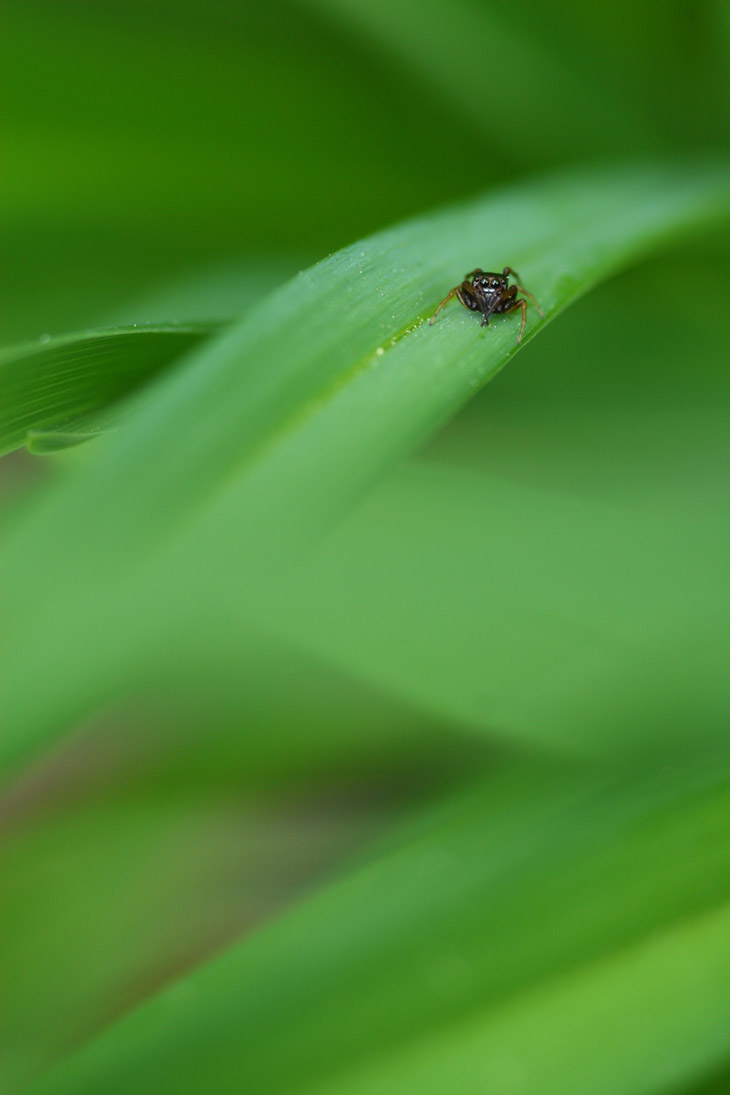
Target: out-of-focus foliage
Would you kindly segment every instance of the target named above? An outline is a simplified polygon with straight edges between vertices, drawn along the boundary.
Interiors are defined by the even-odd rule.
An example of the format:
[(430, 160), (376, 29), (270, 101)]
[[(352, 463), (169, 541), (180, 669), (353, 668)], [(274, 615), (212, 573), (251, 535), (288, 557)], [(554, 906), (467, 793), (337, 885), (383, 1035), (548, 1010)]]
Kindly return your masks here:
[[(717, 215), (729, 195), (730, 6), (725, 2), (567, 4), (327, 0), (235, 5), (226, 0), (6, 0), (4, 18), (6, 92), (2, 242), (6, 271), (0, 308), (0, 446), (58, 454), (9, 453), (0, 463), (3, 623), (0, 851), (0, 1094), (52, 1095), (266, 1091), (323, 1095), (495, 1091), (509, 1095), (720, 1095), (730, 1082), (728, 635), (728, 503), (730, 234)], [(432, 328), (421, 322), (468, 268), (515, 265), (550, 317), (593, 285), (601, 284), (546, 329), (531, 308), (525, 349), (479, 394), (514, 351), (518, 318), (497, 319), (485, 330), (454, 302)]]

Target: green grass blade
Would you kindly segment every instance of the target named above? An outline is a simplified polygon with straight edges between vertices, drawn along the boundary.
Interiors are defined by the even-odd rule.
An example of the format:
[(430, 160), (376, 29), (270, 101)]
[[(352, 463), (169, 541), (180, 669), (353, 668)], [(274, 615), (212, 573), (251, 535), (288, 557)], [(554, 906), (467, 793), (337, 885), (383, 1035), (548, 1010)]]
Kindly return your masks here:
[[(88, 708), (91, 676), (97, 702), (120, 688), (131, 661), (150, 657), (155, 641), (164, 645), (164, 617), (153, 642), (142, 577), (146, 565), (186, 530), (228, 528), (234, 511), (246, 533), (243, 543), (220, 542), (220, 551), (246, 579), (242, 599), (254, 611), (264, 609), (309, 542), (341, 515), (376, 479), (438, 427), (505, 365), (517, 350), (515, 318), (503, 316), (486, 329), (455, 304), (431, 327), (425, 321), (444, 292), (476, 263), (515, 266), (551, 318), (601, 279), (655, 247), (729, 212), (729, 174), (721, 168), (667, 166), (552, 177), (403, 224), (337, 254), (268, 297), (239, 323), (198, 351), (144, 396), (122, 432), (107, 440), (92, 465), (50, 491), (6, 543), (6, 563), (16, 578), (7, 603), (9, 649), (3, 663), (8, 731), (0, 755), (4, 761), (25, 757)], [(525, 342), (546, 323), (531, 312)], [(41, 674), (44, 690), (32, 687)]]
[[(141, 787), (138, 780), (120, 788), (102, 777), (103, 793), (83, 786), (83, 779), (61, 789), (60, 800), (38, 810), (32, 782), (3, 800), (0, 876), (0, 1013), (0, 1093), (15, 1095), (27, 1081), (169, 981), (171, 971), (188, 971), (315, 889), (325, 872), (331, 874), (389, 821), (394, 807), (401, 811), (406, 799), (363, 793), (358, 784), (332, 782), (327, 787), (268, 792), (260, 786), (249, 796), (240, 789), (204, 788), (191, 779), (184, 788)], [(96, 773), (106, 763), (103, 752), (96, 754)], [(89, 938), (93, 937), (93, 961), (89, 961)]]
[[(702, 1073), (727, 1055), (727, 1010), (730, 1002), (727, 811), (727, 758), (716, 767), (672, 769), (660, 775), (593, 780), (518, 769), (494, 776), (413, 827), (406, 841), (138, 1010), (31, 1090), (34, 1095), (121, 1095), (129, 1090), (194, 1095), (203, 1085), (221, 1092), (261, 1090), (277, 1093), (408, 1091), (453, 1092), (476, 1090), (485, 1074), (493, 1087), (507, 1082), (510, 1061), (524, 1066), (525, 1085), (515, 1092), (541, 1095), (541, 1061), (555, 1090), (588, 1095), (638, 1095)], [(572, 1034), (581, 1029), (591, 1053), (583, 1053)]]
[(112, 427), (106, 424), (91, 428), (85, 432), (77, 431), (48, 430), (29, 430), (26, 437), (26, 449), (34, 455), (45, 455), (57, 453), (84, 443), (95, 438)]
[(349, 1074), (307, 1087), (309, 1095), (394, 1095), (411, 1090), (433, 1095), (450, 1092), (455, 1095), (483, 1083), (485, 1090), (513, 1091), (523, 1095), (542, 1095), (546, 1090), (568, 1095), (640, 1095), (650, 1092), (675, 1092), (678, 1084), (706, 1074), (707, 1070), (728, 1057), (727, 1014), (730, 1007), (730, 905), (726, 905), (675, 927), (634, 947), (529, 994), (494, 1015), (485, 1013), (450, 1029), (432, 1033), (401, 1051), (391, 1052), (385, 1059), (354, 1067)]
[(113, 419), (114, 406), (220, 328), (219, 324), (196, 324), (135, 326), (89, 331), (81, 334), (42, 339), (37, 342), (4, 351), (0, 357), (0, 455), (28, 443), (31, 451), (46, 452), (71, 445), (97, 433)]
[[(325, 661), (451, 722), (501, 740), (595, 756), (662, 749), (665, 756), (723, 739), (730, 705), (730, 681), (724, 667), (730, 645), (730, 615), (722, 610), (730, 541), (730, 522), (715, 493), (674, 489), (673, 501), (656, 512), (533, 487), (426, 461), (415, 461), (394, 476), (331, 537), (269, 615), (287, 638)], [(213, 565), (216, 547), (210, 541), (188, 560), (188, 574)], [(698, 416), (698, 428), (709, 432), (710, 416)], [(223, 617), (225, 589), (215, 598)], [(695, 560), (694, 572), (687, 574), (687, 559)]]

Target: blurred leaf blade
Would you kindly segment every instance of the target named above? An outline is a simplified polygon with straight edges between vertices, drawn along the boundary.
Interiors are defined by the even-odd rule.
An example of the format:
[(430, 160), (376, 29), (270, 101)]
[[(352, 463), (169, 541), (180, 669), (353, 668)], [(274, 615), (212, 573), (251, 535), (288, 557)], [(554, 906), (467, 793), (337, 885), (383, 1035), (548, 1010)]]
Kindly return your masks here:
[[(204, 1077), (224, 1092), (265, 1085), (270, 1092), (462, 1091), (505, 1066), (499, 1045), (510, 1045), (509, 1057), (525, 1064), (529, 1081), (514, 1090), (540, 1095), (540, 1059), (549, 1060), (554, 1089), (604, 1095), (610, 1045), (623, 1047), (615, 1055), (612, 1090), (622, 1095), (661, 1087), (670, 1057), (672, 1081), (701, 1073), (726, 1055), (728, 924), (727, 903), (727, 755), (717, 765), (596, 778), (518, 767), (488, 777), (409, 827), (404, 841), (132, 1014), (33, 1089), (33, 1095), (117, 1095), (137, 1081), (141, 1093), (162, 1089), (173, 1095), (193, 1095)], [(577, 1021), (596, 1037), (600, 1055), (577, 1054), (570, 1035)], [(679, 1038), (683, 1017), (692, 1014), (692, 994), (677, 1008), (683, 985), (696, 987), (704, 1005)], [(646, 1013), (626, 1015), (625, 1002), (646, 998)], [(673, 979), (674, 994), (661, 993), (662, 970)], [(433, 1081), (419, 1065), (423, 1060), (433, 1067)], [(520, 1031), (534, 1034), (520, 1050)]]
[[(366, 795), (351, 784), (331, 785), (325, 793), (305, 786), (290, 791), (284, 808), (279, 788), (271, 795), (259, 786), (249, 796), (237, 789), (235, 798), (190, 784), (171, 793), (160, 786), (107, 787), (104, 796), (91, 795), (82, 783), (68, 786), (69, 801), (56, 803), (39, 818), (31, 806), (35, 786), (3, 801), (5, 824), (0, 836), (2, 900), (0, 908), (0, 1010), (0, 1093), (14, 1095), (32, 1078), (161, 987), (254, 929), (313, 888), (385, 824), (392, 809), (403, 810), (403, 801)], [(93, 961), (88, 961), (90, 938), (93, 942)]]
[[(584, 155), (601, 154), (619, 144), (625, 156), (630, 148), (644, 152), (652, 140), (651, 127), (618, 85), (610, 96), (589, 72), (580, 72), (577, 64), (562, 64), (557, 46), (567, 34), (572, 14), (567, 11), (561, 17), (552, 10), (546, 22), (560, 26), (558, 41), (546, 42), (548, 28), (543, 25), (537, 33), (532, 12), (532, 20), (515, 20), (512, 11), (469, 0), (432, 5), (425, 20), (417, 0), (392, 5), (382, 0), (363, 6), (355, 0), (306, 0), (306, 5), (359, 40), (365, 41), (379, 55), (392, 58), (395, 67), (408, 73), (435, 103), (447, 104), (453, 119), (468, 118), (475, 137), (496, 157), (508, 155), (515, 165), (559, 155), (580, 147)], [(550, 87), (550, 111), (536, 96), (545, 88)], [(530, 119), (528, 142), (524, 138), (526, 119)], [(438, 145), (439, 133), (433, 130), (434, 145)], [(446, 117), (438, 122), (440, 128), (448, 124)]]
[[(662, 748), (666, 756), (724, 739), (724, 714), (730, 706), (730, 683), (722, 668), (730, 640), (730, 625), (724, 581), (730, 547), (730, 523), (711, 493), (689, 522), (683, 494), (655, 513), (578, 498), (420, 460), (401, 470), (328, 539), (298, 582), (289, 584), (287, 600), (275, 617), (283, 633), (320, 657), (434, 713), (495, 740), (587, 756), (618, 756)], [(687, 575), (687, 559), (696, 560), (696, 573)], [(192, 568), (213, 554), (209, 546)]]
[[(80, 651), (101, 658), (91, 639), (112, 610), (125, 619), (105, 653), (111, 668), (138, 657), (140, 618), (131, 589), (146, 561), (182, 530), (235, 511), (250, 531), (244, 543), (220, 544), (221, 556), (230, 549), (236, 572), (247, 574), (246, 603), (264, 605), (304, 546), (348, 509), (392, 464), (428, 436), (516, 353), (516, 324), (508, 316), (484, 329), (456, 305), (433, 326), (423, 323), (451, 282), (484, 254), (476, 240), (487, 239), (501, 262), (514, 263), (551, 318), (599, 280), (646, 251), (728, 212), (728, 174), (716, 165), (675, 168), (640, 168), (553, 177), (401, 225), (336, 255), (265, 299), (239, 323), (198, 351), (151, 391), (87, 472), (49, 492), (8, 543), (9, 566), (22, 576), (7, 603), (14, 644), (6, 659), (6, 701), (12, 730), (2, 743), (5, 758), (26, 756), (60, 728), (59, 711), (84, 711), (85, 673)], [(27, 687), (40, 670), (48, 684), (42, 695)], [(53, 637), (62, 620), (67, 642), (61, 657)], [(46, 568), (46, 543), (54, 543), (55, 570)], [(533, 311), (525, 342), (542, 326)]]
[[(727, 1060), (727, 1025), (729, 964), (730, 908), (726, 906), (674, 927), (665, 933), (514, 1002), (494, 1017), (488, 1013), (433, 1035), (341, 1077), (306, 1089), (326, 1095), (393, 1095), (411, 1089), (434, 1095), (448, 1091), (455, 1094), (476, 1083), (485, 1083), (488, 1089), (520, 1091), (520, 1095), (541, 1095), (546, 1089), (572, 1095), (611, 1091), (634, 1095), (650, 1090), (665, 1090), (704, 1076), (709, 1069)], [(627, 1017), (638, 1013), (642, 1019), (636, 1023)]]

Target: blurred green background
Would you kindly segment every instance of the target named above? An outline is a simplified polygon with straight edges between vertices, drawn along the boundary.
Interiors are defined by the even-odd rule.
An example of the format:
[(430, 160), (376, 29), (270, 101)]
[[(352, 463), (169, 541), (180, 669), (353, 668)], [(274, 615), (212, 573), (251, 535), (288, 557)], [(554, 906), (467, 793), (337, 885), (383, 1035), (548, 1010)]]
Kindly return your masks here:
[[(716, 1093), (730, 1089), (730, 1024), (721, 974), (730, 939), (722, 923), (690, 939), (696, 918), (726, 910), (730, 752), (727, 748), (728, 505), (730, 233), (719, 227), (673, 244), (587, 295), (343, 519), (283, 590), (268, 626), (242, 627), (229, 569), (155, 571), (154, 620), (137, 613), (145, 670), (89, 690), (96, 708), (81, 724), (59, 709), (57, 744), (5, 782), (0, 808), (0, 1092), (19, 1092), (114, 1021), (239, 939), (240, 983), (250, 984), (253, 1051), (224, 1040), (239, 1003), (198, 1004), (200, 1024), (222, 1029), (219, 1067), (195, 1073), (196, 1090), (305, 1092)], [(730, 3), (526, 3), (310, 0), (266, 6), (222, 0), (6, 0), (2, 346), (116, 324), (230, 322), (307, 266), (395, 221), (539, 174), (629, 163), (727, 160), (730, 126)], [(94, 472), (97, 442), (44, 458), (13, 452), (0, 462), (0, 516), (11, 531), (61, 485)], [(114, 1056), (102, 1088), (49, 1078), (42, 1091), (132, 1091), (187, 1092), (185, 1076), (145, 1070), (131, 1050), (127, 1074)], [(643, 956), (626, 974), (627, 951), (659, 935), (668, 954)], [(569, 1052), (570, 1037), (598, 1000), (605, 1009), (579, 1031), (586, 1059)], [(476, 240), (473, 266), (510, 262)], [(482, 1037), (469, 1026), (485, 1014), (495, 1027)], [(529, 993), (556, 994), (544, 1012)], [(43, 545), (52, 582), (55, 543)]]

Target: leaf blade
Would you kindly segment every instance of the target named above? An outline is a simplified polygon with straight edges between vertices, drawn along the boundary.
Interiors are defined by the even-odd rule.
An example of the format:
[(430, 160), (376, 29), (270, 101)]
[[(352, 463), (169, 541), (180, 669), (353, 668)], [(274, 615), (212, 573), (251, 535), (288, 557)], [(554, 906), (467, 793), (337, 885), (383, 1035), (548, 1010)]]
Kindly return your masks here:
[[(279, 921), (139, 1009), (32, 1089), (34, 1095), (83, 1095), (100, 1090), (116, 1095), (136, 1083), (141, 1094), (162, 1088), (171, 1095), (192, 1095), (204, 1080), (227, 1092), (265, 1084), (271, 1092), (337, 1092), (414, 1089), (458, 1091), (478, 1083), (481, 1067), (500, 1072), (500, 1040), (518, 1041), (523, 1030), (564, 1032), (550, 1061), (557, 1090), (632, 1093), (666, 1078), (664, 1052), (675, 1052), (674, 1069), (682, 1078), (704, 1069), (726, 1052), (727, 962), (727, 756), (710, 766), (589, 778), (520, 767), (490, 776), (414, 824), (407, 838)], [(710, 987), (704, 1011), (692, 1011), (692, 993), (679, 1013), (676, 996), (661, 995), (661, 971), (668, 961), (679, 997), (687, 986)], [(570, 1017), (600, 1031), (600, 1057), (575, 1059)], [(534, 1038), (534, 1051), (522, 1046), (530, 1080), (525, 1092), (538, 1094), (543, 1040)], [(654, 1008), (643, 1022), (625, 1017), (624, 1001), (647, 998)], [(435, 1028), (443, 1032), (425, 1056), (440, 1087), (429, 1087), (420, 1064), (422, 1039), (427, 1045)], [(616, 1054), (616, 1087), (605, 1087), (606, 1053), (623, 1039), (627, 1052)], [(690, 1034), (704, 1025), (705, 1037), (676, 1039), (678, 1015), (692, 1019)], [(635, 1052), (642, 1058), (641, 1087), (635, 1086), (631, 1070)], [(485, 1028), (489, 1039), (486, 1059), (477, 1052)]]
[[(658, 245), (728, 212), (728, 175), (721, 167), (707, 165), (663, 170), (642, 168), (553, 177), (397, 227), (339, 253), (255, 306), (244, 320), (194, 354), (141, 401), (124, 431), (107, 441), (94, 466), (50, 492), (7, 542), (7, 560), (18, 578), (8, 600), (9, 641), (4, 684), (12, 731), (1, 744), (4, 759), (27, 757), (90, 703), (84, 658), (94, 661), (99, 689), (141, 655), (140, 631), (149, 625), (145, 604), (134, 596), (147, 563), (202, 522), (214, 536), (231, 511), (244, 518), (246, 541), (219, 545), (237, 571), (248, 575), (242, 595), (253, 611), (277, 593), (282, 572), (385, 471), (432, 432), (506, 364), (516, 351), (516, 331), (509, 317), (485, 330), (457, 308), (432, 327), (424, 322), (450, 282), (481, 257), (473, 241), (486, 236), (501, 260), (516, 265), (548, 313), (548, 321), (532, 320), (525, 340), (599, 279)], [(112, 614), (119, 622), (107, 650), (99, 651), (96, 637)], [(42, 695), (29, 684), (41, 672), (48, 686)], [(66, 640), (60, 654), (53, 630), (63, 626)], [(47, 569), (47, 544), (54, 544), (54, 570)]]
[(24, 444), (32, 433), (82, 434), (98, 432), (113, 413), (113, 407), (147, 381), (171, 366), (176, 359), (219, 329), (218, 324), (145, 325), (93, 330), (74, 335), (50, 337), (4, 351), (0, 357), (0, 456)]

